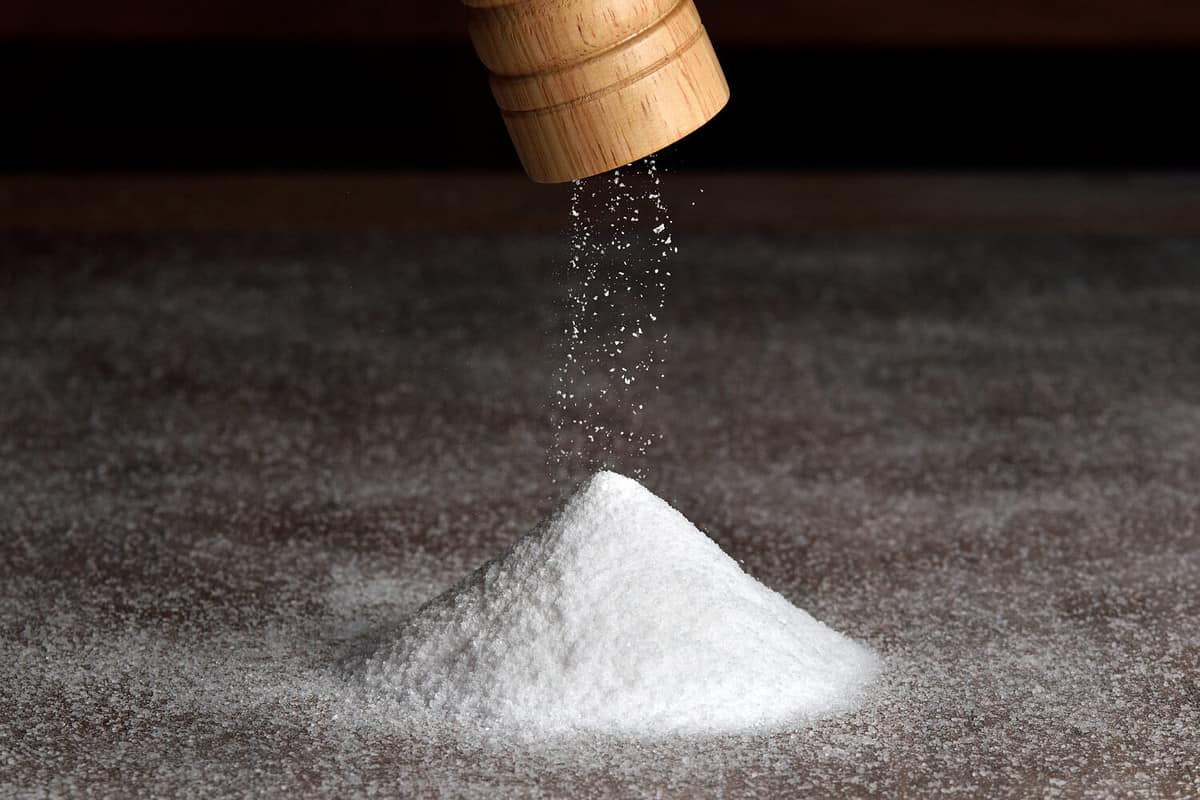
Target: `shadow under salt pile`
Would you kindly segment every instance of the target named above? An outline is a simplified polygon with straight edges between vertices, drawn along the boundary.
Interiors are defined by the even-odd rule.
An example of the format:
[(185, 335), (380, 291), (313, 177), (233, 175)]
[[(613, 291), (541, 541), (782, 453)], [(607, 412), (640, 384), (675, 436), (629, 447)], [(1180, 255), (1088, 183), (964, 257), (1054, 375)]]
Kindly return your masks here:
[(672, 507), (631, 479), (602, 471), (585, 483), (557, 514), (447, 592), (422, 607), (365, 661), (360, 676), (369, 697), (392, 703), (409, 723), (546, 737), (581, 732), (652, 736), (770, 730), (847, 709), (879, 669), (873, 652), (824, 625), (742, 571), (719, 547)]

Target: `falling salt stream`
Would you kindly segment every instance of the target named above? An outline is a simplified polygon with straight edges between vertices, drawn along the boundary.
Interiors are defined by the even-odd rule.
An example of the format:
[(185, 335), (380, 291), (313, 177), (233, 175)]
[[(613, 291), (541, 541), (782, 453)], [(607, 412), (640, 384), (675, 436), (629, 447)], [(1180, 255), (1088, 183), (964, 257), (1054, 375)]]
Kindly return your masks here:
[(572, 223), (569, 264), (561, 278), (566, 287), (564, 318), (557, 346), (559, 363), (555, 371), (551, 407), (554, 440), (547, 457), (553, 481), (569, 488), (599, 469), (620, 469), (641, 480), (646, 476), (645, 455), (662, 434), (653, 423), (652, 402), (662, 380), (667, 338), (662, 319), (673, 257), (678, 253), (670, 232), (671, 222), (661, 191), (661, 177), (653, 156), (637, 164), (573, 184), (571, 198)]

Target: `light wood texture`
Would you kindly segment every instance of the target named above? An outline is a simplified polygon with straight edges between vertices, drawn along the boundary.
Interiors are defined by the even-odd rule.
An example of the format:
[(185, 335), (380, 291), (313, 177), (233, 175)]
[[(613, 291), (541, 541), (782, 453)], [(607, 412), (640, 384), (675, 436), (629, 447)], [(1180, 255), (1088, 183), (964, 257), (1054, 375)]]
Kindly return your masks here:
[(705, 124), (727, 103), (729, 89), (693, 0), (463, 0), (469, 7), (468, 29), (479, 57), (491, 72), (491, 87), (526, 173), (536, 182), (553, 183), (582, 178), (628, 164), (670, 145)]

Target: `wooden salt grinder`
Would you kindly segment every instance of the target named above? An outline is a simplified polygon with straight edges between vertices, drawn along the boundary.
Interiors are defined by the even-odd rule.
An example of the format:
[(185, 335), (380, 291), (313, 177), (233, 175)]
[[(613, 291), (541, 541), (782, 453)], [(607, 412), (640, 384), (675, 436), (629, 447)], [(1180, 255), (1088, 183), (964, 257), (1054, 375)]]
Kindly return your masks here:
[(693, 0), (462, 0), (468, 7), (468, 29), (477, 53), (490, 72), (491, 87), (524, 168), (533, 181), (548, 183), (574, 180), (619, 167), (653, 153), (686, 136), (712, 118), (728, 102), (729, 89)]

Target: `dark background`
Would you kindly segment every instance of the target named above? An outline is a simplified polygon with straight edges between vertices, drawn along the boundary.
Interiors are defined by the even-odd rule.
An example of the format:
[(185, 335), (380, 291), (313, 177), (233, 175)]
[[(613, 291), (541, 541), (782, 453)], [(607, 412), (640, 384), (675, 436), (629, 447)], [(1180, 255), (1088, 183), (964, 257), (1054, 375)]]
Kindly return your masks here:
[[(732, 104), (718, 119), (668, 152), (669, 165), (695, 169), (1186, 169), (1200, 166), (1200, 129), (1193, 112), (1200, 61), (1200, 4), (1190, 0), (856, 0), (700, 0), (699, 6), (732, 85)], [(8, 76), (0, 167), (5, 172), (169, 170), (513, 170), (519, 167), (465, 33), (464, 10), (451, 0), (410, 0), (388, 3), (165, 3), (10, 0), (0, 6), (0, 69)]]

